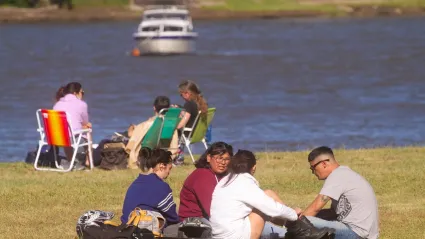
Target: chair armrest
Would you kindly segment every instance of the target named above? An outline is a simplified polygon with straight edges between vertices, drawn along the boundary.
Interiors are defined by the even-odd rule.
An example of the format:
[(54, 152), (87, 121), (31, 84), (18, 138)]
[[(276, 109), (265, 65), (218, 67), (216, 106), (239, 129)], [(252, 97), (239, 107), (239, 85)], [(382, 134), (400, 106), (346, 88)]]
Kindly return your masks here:
[(76, 135), (84, 133), (91, 133), (92, 131), (92, 129), (90, 128), (86, 128), (88, 129), (84, 129), (73, 131), (73, 134)]

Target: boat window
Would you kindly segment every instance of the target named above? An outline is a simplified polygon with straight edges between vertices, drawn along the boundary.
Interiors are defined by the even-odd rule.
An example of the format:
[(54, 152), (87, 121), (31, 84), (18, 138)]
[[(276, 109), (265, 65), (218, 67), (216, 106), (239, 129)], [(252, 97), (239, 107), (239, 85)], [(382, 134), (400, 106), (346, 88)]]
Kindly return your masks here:
[(183, 31), (183, 28), (182, 27), (170, 26), (164, 26), (164, 31)]
[(169, 14), (165, 16), (167, 17), (165, 18), (174, 19), (180, 19), (184, 20), (187, 19), (187, 16), (183, 14)]
[(144, 27), (143, 26), (142, 31), (148, 32), (159, 31), (159, 26), (150, 26), (148, 27)]
[(147, 19), (159, 19), (163, 18), (163, 15), (161, 14), (147, 14), (149, 15), (145, 15), (144, 18)]
[(158, 13), (154, 14), (148, 14), (144, 16), (144, 19), (154, 20), (155, 19), (178, 19), (185, 20), (187, 19), (187, 15), (185, 14), (165, 14)]

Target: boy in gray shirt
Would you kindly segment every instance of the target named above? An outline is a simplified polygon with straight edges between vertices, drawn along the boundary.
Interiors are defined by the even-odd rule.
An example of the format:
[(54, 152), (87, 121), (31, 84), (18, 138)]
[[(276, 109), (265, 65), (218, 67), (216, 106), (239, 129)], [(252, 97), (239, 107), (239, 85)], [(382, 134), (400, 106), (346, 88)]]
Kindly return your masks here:
[[(310, 152), (308, 159), (312, 173), (316, 175), (319, 180), (325, 180), (323, 187), (317, 197), (303, 213), (317, 228), (327, 227), (336, 229), (335, 235), (335, 239), (341, 238), (348, 239), (352, 238), (355, 239), (359, 238), (376, 239), (379, 235), (379, 226), (377, 201), (372, 187), (363, 177), (346, 166), (340, 166), (334, 157), (333, 151), (328, 147), (323, 146), (317, 148)], [(332, 202), (330, 209), (321, 209), (331, 200)]]

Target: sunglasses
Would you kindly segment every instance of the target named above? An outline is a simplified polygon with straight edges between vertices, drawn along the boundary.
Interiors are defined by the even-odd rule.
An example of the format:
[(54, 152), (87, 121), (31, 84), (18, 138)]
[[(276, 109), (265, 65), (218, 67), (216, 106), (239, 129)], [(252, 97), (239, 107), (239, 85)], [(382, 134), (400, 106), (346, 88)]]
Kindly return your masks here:
[(322, 163), (328, 161), (330, 161), (330, 159), (328, 159), (320, 161), (315, 164), (310, 166), (310, 168), (313, 174), (315, 171), (317, 166)]

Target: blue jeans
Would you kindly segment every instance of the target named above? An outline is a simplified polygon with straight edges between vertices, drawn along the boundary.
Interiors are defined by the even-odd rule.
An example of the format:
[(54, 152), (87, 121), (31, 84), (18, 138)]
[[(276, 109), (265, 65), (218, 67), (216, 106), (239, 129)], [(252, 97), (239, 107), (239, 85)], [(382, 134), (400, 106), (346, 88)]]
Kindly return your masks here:
[(330, 228), (335, 229), (335, 239), (361, 239), (361, 237), (359, 236), (353, 231), (345, 224), (341, 222), (337, 221), (329, 221), (318, 218), (317, 217), (307, 216), (308, 219), (315, 227), (320, 228), (326, 227)]
[(284, 237), (287, 230), (285, 227), (280, 227), (273, 224), (269, 222), (266, 222), (264, 226), (264, 228), (261, 235), (261, 238), (269, 238), (271, 232), (272, 233), (278, 233), (280, 238), (282, 238)]

